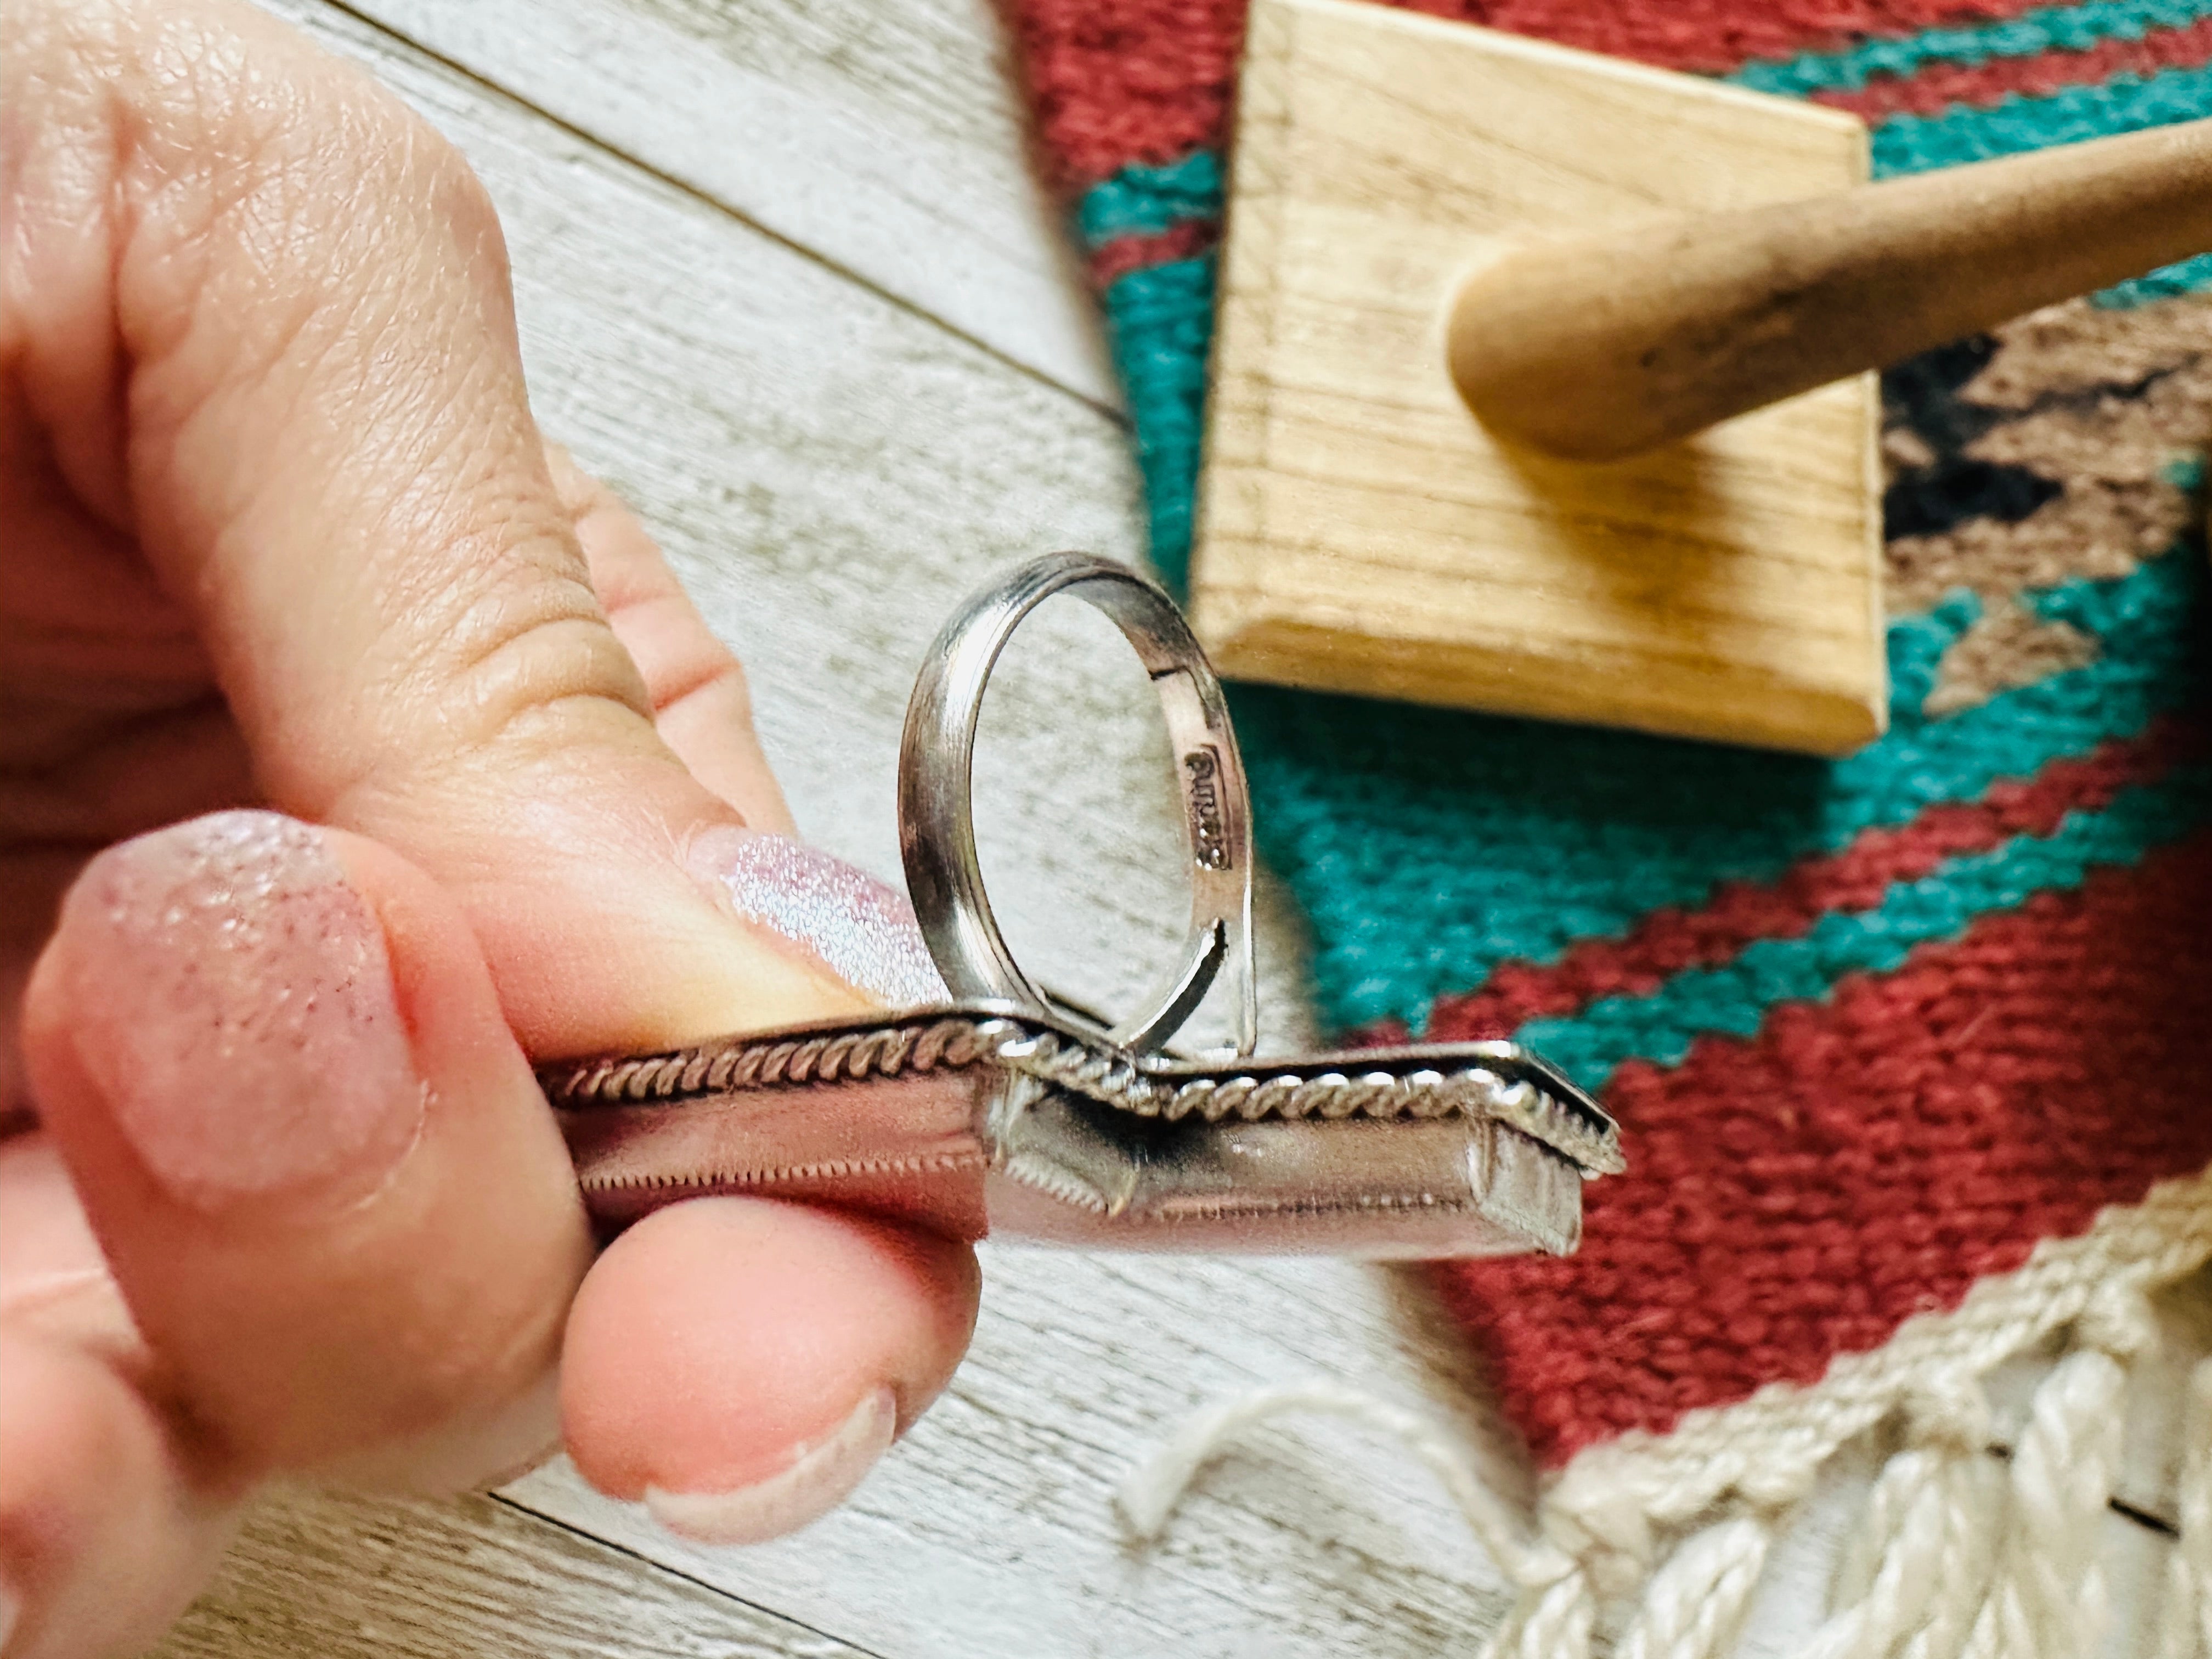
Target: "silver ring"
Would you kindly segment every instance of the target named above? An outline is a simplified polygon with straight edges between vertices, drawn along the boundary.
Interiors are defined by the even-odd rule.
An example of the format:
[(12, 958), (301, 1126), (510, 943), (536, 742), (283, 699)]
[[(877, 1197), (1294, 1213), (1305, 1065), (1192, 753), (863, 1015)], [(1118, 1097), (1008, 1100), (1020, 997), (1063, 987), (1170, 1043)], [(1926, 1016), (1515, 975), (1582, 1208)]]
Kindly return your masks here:
[(1064, 592), (1092, 605), (1116, 623), (1153, 679), (1176, 757), (1194, 897), (1184, 959), (1139, 1014), (1106, 1033), (1115, 1043), (1140, 1051), (1158, 1048), (1189, 1018), (1225, 965), (1237, 978), (1237, 1054), (1249, 1054), (1255, 1046), (1257, 1017), (1250, 926), (1252, 852), (1248, 788), (1220, 684), (1175, 603), (1160, 586), (1121, 564), (1089, 555), (1060, 552), (1036, 559), (969, 600), (939, 634), (917, 680), (902, 732), (897, 803), (902, 851), (912, 902), (936, 964), (956, 1000), (1008, 1000), (1045, 1013), (1066, 1011), (1042, 993), (1015, 961), (990, 909), (981, 872), (971, 808), (975, 738), (984, 691), (1002, 649), (1021, 622), (1046, 599)]

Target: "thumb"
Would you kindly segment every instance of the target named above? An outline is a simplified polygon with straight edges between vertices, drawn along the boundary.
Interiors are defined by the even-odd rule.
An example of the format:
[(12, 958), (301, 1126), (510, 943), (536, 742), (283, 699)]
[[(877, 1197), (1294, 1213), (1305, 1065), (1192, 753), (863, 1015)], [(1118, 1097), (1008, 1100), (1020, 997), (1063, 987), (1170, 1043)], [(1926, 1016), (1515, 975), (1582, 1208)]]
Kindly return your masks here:
[[(406, 855), (460, 903), (524, 1045), (540, 1055), (661, 1044), (731, 1029), (836, 1015), (866, 1005), (808, 946), (739, 924), (715, 866), (741, 856), (738, 815), (689, 775), (656, 734), (646, 688), (600, 606), (526, 403), (497, 219), (479, 184), (452, 149), (368, 80), (245, 9), (144, 6), (37, 9), (18, 70), (50, 97), (86, 106), (48, 112), (27, 136), (15, 251), (25, 319), (23, 379), (81, 496), (126, 515), (163, 586), (189, 609), (273, 807), (365, 834)], [(110, 431), (111, 399), (78, 397), (102, 352), (125, 368), (128, 431)]]

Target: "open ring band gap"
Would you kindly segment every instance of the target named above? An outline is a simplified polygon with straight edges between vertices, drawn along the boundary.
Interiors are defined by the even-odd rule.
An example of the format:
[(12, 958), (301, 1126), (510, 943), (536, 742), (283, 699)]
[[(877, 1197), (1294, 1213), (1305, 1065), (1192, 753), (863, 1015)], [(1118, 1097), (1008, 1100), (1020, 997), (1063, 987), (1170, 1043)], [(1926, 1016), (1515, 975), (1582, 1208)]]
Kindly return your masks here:
[(1106, 1034), (1119, 1046), (1146, 1053), (1161, 1048), (1199, 1006), (1224, 967), (1234, 975), (1237, 1054), (1249, 1055), (1257, 1043), (1257, 1012), (1251, 931), (1252, 854), (1249, 793), (1223, 690), (1195, 637), (1165, 591), (1127, 568), (1088, 554), (1057, 553), (1033, 562), (1004, 583), (974, 597), (951, 618), (931, 646), (911, 698), (902, 738), (898, 796), (902, 854), (912, 901), (929, 948), (955, 1000), (1008, 1001), (1049, 1012), (1054, 1005), (1017, 963), (994, 915), (984, 886), (975, 832), (972, 793), (975, 735), (985, 690), (1002, 651), (1021, 623), (1045, 600), (1060, 593), (1088, 603), (1117, 624), (1153, 681), (1176, 755), (1192, 890), (1191, 921), (1182, 963), (1134, 1015)]

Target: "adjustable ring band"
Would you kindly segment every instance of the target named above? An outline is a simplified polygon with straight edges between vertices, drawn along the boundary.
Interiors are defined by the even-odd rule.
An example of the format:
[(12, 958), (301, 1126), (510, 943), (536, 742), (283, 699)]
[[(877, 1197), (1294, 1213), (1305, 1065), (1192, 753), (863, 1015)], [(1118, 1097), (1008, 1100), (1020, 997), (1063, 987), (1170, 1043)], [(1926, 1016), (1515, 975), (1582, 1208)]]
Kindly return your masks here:
[(1222, 689), (1194, 634), (1164, 590), (1123, 565), (1092, 556), (1060, 552), (1036, 560), (968, 601), (938, 635), (917, 680), (902, 737), (898, 796), (901, 847), (911, 899), (935, 963), (956, 1000), (1005, 1000), (1049, 1013), (1054, 1006), (1016, 963), (992, 913), (982, 880), (973, 824), (971, 769), (982, 696), (1000, 653), (1017, 628), (1045, 599), (1064, 592), (1089, 603), (1117, 623), (1148, 672), (1158, 691), (1176, 757), (1194, 899), (1184, 960), (1137, 1015), (1107, 1033), (1116, 1043), (1141, 1051), (1159, 1048), (1188, 1020), (1225, 965), (1238, 979), (1237, 1053), (1250, 1054), (1257, 1037), (1250, 926), (1251, 850), (1249, 793)]

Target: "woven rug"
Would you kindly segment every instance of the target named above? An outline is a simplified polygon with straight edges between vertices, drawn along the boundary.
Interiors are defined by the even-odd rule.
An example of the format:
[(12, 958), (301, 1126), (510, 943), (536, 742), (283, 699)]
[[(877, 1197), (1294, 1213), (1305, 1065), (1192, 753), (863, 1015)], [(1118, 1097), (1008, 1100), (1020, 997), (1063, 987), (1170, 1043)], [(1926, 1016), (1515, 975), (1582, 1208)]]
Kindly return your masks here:
[[(1262, 848), (1310, 918), (1323, 1022), (1348, 1034), (1516, 1038), (1595, 1086), (1622, 1124), (1631, 1173), (1590, 1187), (1581, 1253), (1434, 1268), (1547, 1478), (1536, 1532), (1491, 1540), (1522, 1595), (1498, 1650), (1577, 1655), (1610, 1626), (1639, 1654), (1723, 1652), (1780, 1518), (1846, 1439), (1875, 1433), (1889, 1454), (1820, 1651), (2075, 1655), (2089, 1650), (2107, 1598), (2094, 1565), (2130, 1373), (2153, 1335), (2145, 1298), (2212, 1258), (2212, 730), (2204, 705), (2203, 477), (2212, 417), (2212, 254), (1931, 353), (1885, 376), (1891, 732), (1834, 763), (1253, 686), (1236, 690)], [(1430, 10), (1856, 111), (1870, 123), (1876, 175), (1890, 177), (2212, 113), (2212, 0), (2109, 0), (2030, 9), (2012, 0), (1464, 0)], [(1129, 397), (1158, 566), (1180, 580), (1188, 556), (1240, 0), (1007, 0), (1043, 153), (1069, 201)], [(2166, 1627), (2172, 1655), (2212, 1652), (2212, 1368), (2196, 1377)], [(1989, 1457), (1985, 1374), (2039, 1344), (2063, 1352), (2006, 1464)]]

